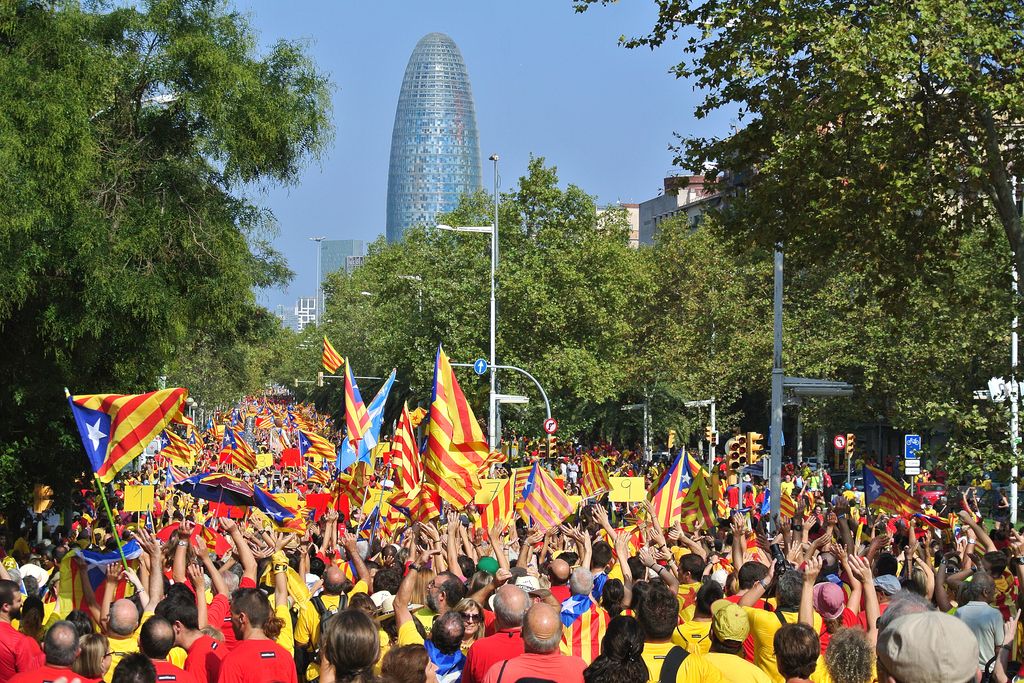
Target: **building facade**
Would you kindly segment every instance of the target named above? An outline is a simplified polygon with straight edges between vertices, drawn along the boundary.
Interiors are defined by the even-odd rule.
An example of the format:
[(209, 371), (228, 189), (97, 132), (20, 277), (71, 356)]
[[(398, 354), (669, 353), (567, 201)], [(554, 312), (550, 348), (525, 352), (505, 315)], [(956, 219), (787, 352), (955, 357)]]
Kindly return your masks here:
[(438, 214), (455, 209), (461, 196), (482, 189), (482, 177), (475, 109), (468, 73), (459, 50), (450, 37), (441, 33), (429, 33), (418, 42), (407, 65), (397, 106), (392, 138), (387, 199), (386, 235), (388, 242), (399, 241), (405, 230), (414, 225), (431, 225)]
[(324, 240), (320, 243), (321, 277), (325, 278), (330, 274), (342, 270), (349, 274), (362, 263), (362, 259), (366, 254), (366, 243), (362, 240), (353, 240)]
[(663, 221), (684, 214), (690, 223), (692, 228), (696, 228), (701, 216), (710, 208), (719, 204), (721, 196), (717, 192), (705, 187), (706, 180), (704, 176), (673, 176), (664, 178), (662, 195), (639, 203), (638, 215), (639, 221), (639, 245), (653, 245), (659, 224)]

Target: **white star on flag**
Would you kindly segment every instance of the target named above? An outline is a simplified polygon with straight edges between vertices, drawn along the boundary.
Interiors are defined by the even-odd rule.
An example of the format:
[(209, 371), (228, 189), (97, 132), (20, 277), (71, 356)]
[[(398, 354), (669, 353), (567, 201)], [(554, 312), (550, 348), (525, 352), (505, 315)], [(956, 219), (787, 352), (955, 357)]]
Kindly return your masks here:
[(689, 472), (684, 472), (681, 477), (680, 480), (681, 485), (686, 486), (690, 485), (691, 481), (691, 477)]
[(880, 494), (881, 488), (878, 483), (879, 482), (873, 482), (870, 487), (872, 491), (872, 494), (876, 496)]
[(100, 430), (101, 418), (97, 418), (96, 423), (91, 425), (86, 423), (88, 434), (87, 438), (92, 442), (94, 452), (98, 452), (100, 441), (107, 436)]

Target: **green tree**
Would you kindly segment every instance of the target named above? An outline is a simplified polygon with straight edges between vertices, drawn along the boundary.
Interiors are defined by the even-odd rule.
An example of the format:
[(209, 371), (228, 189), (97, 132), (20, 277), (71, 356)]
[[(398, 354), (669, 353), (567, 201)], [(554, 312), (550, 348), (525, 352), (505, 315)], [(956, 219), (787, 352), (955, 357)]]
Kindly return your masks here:
[(0, 273), (0, 337), (8, 351), (0, 361), (0, 377), (7, 389), (0, 398), (7, 419), (0, 429), (0, 442), (18, 445), (18, 462), (29, 482), (44, 476), (64, 491), (85, 464), (61, 391), (130, 393), (155, 388), (157, 376), (176, 370), (191, 378), (181, 358), (188, 350), (221, 358), (232, 342), (260, 337), (251, 330), (264, 325), (252, 289), (280, 283), (290, 275), (283, 259), (268, 246), (274, 227), (271, 215), (247, 198), (246, 190), (263, 184), (293, 182), (304, 162), (319, 155), (330, 135), (328, 83), (296, 43), (278, 42), (261, 56), (245, 18), (212, 0), (150, 0), (130, 6), (18, 0), (0, 6), (0, 148), (0, 241), (3, 263)]

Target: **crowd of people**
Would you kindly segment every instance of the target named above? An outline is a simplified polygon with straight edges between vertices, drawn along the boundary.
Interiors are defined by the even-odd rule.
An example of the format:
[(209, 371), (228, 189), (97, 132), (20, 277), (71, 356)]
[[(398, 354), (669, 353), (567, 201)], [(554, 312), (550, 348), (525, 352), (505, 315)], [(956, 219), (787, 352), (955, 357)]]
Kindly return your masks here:
[[(965, 509), (948, 529), (864, 508), (842, 494), (815, 500), (801, 495), (795, 516), (769, 524), (767, 518), (737, 511), (714, 528), (661, 527), (647, 503), (623, 513), (599, 500), (588, 501), (561, 525), (543, 530), (518, 517), (484, 530), (453, 509), (435, 520), (401, 526), (388, 537), (363, 538), (358, 507), (347, 518), (332, 509), (302, 534), (284, 534), (222, 517), (205, 521), (228, 540), (228, 551), (214, 554), (194, 522), (179, 516), (103, 532), (101, 518), (80, 518), (73, 533), (59, 529), (30, 544), (35, 528), (26, 526), (8, 546), (0, 575), (0, 681), (182, 681), (208, 683), (320, 681), (512, 683), (518, 681), (642, 683), (646, 681), (834, 681), (838, 683), (1016, 680), (1017, 614), (1024, 569), (1024, 537), (1001, 523), (992, 527)], [(115, 552), (117, 533), (137, 543), (142, 555), (126, 569), (119, 560), (106, 563), (102, 586), (92, 587), (81, 548)], [(78, 580), (82, 603), (65, 605), (58, 583)], [(179, 524), (172, 534), (159, 533), (166, 523)]]

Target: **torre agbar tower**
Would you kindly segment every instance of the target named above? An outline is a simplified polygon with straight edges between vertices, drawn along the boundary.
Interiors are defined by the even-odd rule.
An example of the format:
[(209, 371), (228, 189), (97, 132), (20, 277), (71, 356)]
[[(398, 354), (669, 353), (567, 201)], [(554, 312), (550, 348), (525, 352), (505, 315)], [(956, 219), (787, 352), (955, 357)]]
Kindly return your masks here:
[(393, 129), (388, 184), (386, 234), (388, 242), (399, 241), (407, 227), (421, 224), (432, 225), (437, 215), (455, 209), (462, 195), (478, 191), (482, 186), (482, 178), (477, 123), (469, 76), (458, 47), (450, 37), (441, 33), (429, 33), (418, 42), (407, 65), (398, 102)]

